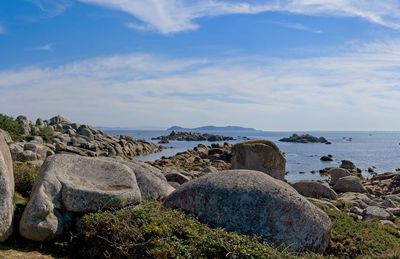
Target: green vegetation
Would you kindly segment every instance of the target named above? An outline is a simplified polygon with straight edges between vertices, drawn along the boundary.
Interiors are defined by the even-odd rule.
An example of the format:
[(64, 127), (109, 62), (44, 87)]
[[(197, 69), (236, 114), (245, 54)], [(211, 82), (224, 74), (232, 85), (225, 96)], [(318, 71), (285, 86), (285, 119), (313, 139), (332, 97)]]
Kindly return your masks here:
[(22, 195), (24, 197), (29, 197), (31, 191), (33, 186), (36, 181), (39, 169), (39, 168), (30, 165), (26, 163), (14, 163), (14, 173), (15, 187), (15, 191)]
[(326, 252), (331, 255), (334, 255), (341, 258), (364, 258), (368, 256), (372, 258), (376, 258), (384, 255), (386, 259), (392, 254), (396, 259), (396, 252), (400, 251), (400, 233), (395, 229), (391, 227), (382, 225), (377, 221), (363, 221), (355, 220), (350, 216), (345, 213), (339, 212), (329, 209), (324, 209), (325, 211), (331, 218), (333, 223), (333, 227), (331, 239), (331, 243)]
[(84, 216), (81, 225), (81, 232), (74, 239), (74, 251), (79, 251), (79, 256), (96, 257), (125, 258), (135, 256), (135, 258), (275, 258), (290, 257), (290, 255), (280, 253), (262, 242), (255, 237), (250, 237), (228, 232), (221, 229), (213, 229), (200, 223), (192, 217), (185, 215), (182, 211), (163, 208), (159, 202), (145, 202), (139, 207), (135, 208), (131, 207), (113, 212), (94, 213)]
[(39, 131), (38, 136), (42, 137), (43, 141), (49, 143), (51, 143), (53, 141), (53, 137), (54, 131), (51, 127), (43, 127), (45, 128), (40, 128)]
[(16, 141), (22, 140), (21, 139), (21, 137), (19, 133), (19, 124), (13, 118), (6, 115), (0, 114), (0, 128), (8, 132), (13, 140)]

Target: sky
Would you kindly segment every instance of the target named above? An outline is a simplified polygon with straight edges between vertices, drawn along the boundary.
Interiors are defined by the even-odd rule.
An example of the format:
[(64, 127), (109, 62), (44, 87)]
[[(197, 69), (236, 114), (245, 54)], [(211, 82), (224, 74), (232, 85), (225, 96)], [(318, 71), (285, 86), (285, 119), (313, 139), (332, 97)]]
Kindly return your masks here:
[(208, 125), (236, 125), (272, 131), (320, 130), (400, 130), (400, 0), (339, 0), (335, 1), (313, 0), (94, 0), (1, 0), (0, 5), (0, 112), (15, 117), (23, 113), (33, 120), (39, 117), (48, 118), (60, 114), (74, 121), (98, 126), (121, 127), (139, 129), (162, 129), (174, 125), (193, 127)]

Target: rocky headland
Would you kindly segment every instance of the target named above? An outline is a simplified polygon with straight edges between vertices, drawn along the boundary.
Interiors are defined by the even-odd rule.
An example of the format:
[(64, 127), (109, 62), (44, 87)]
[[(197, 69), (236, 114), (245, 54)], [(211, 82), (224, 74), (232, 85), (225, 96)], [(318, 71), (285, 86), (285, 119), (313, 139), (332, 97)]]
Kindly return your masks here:
[(210, 134), (206, 133), (191, 132), (173, 131), (169, 134), (169, 135), (156, 137), (151, 139), (156, 140), (160, 140), (161, 143), (167, 143), (170, 141), (207, 141), (211, 142), (224, 141), (235, 140), (233, 139), (235, 138), (226, 136)]
[[(40, 136), (41, 122), (33, 124), (23, 118), (17, 120), (19, 129), (29, 125), (30, 130), (21, 129), (19, 137), (5, 131), (0, 132), (0, 239), (0, 258), (4, 247), (19, 250), (28, 244), (38, 251), (65, 258), (176, 258), (210, 257), (215, 258), (344, 258), (392, 256), (398, 255), (400, 244), (400, 171), (374, 175), (371, 179), (363, 179), (353, 162), (344, 159), (339, 167), (325, 170), (329, 179), (318, 181), (302, 181), (290, 184), (285, 181), (286, 158), (274, 143), (266, 140), (249, 141), (233, 145), (227, 144), (199, 145), (195, 148), (168, 158), (164, 157), (151, 163), (145, 163), (135, 160), (132, 156), (141, 152), (154, 152), (160, 150), (156, 145), (127, 138), (113, 138), (88, 126), (73, 127), (70, 122), (60, 116), (43, 123), (43, 128), (51, 128), (54, 134)], [(15, 153), (15, 142), (10, 141), (11, 135), (19, 139), (17, 143), (24, 143), (22, 152), (31, 151), (44, 161), (39, 170), (34, 171), (28, 162), (22, 162)], [(73, 144), (72, 137), (85, 139), (84, 147)], [(34, 150), (32, 143), (49, 148), (46, 152)], [(96, 144), (97, 148), (87, 149), (87, 144)], [(115, 150), (116, 143), (121, 147), (122, 153)], [(39, 129), (39, 135), (32, 132), (35, 127)], [(57, 149), (61, 142), (67, 148)], [(73, 152), (69, 149), (77, 148), (80, 152)], [(110, 144), (115, 152), (109, 150)]]
[(316, 137), (309, 134), (297, 135), (299, 134), (293, 134), (292, 136), (285, 138), (279, 139), (279, 141), (284, 142), (303, 143), (317, 143), (332, 144), (326, 138), (322, 137)]
[(48, 120), (37, 119), (35, 123), (25, 116), (18, 116), (15, 123), (19, 135), (14, 141), (9, 133), (3, 132), (10, 146), (11, 153), (14, 161), (27, 162), (35, 163), (39, 165), (49, 156), (55, 154), (76, 154), (81, 156), (94, 157), (114, 157), (129, 158), (141, 155), (149, 154), (161, 151), (162, 147), (146, 141), (135, 139), (130, 136), (119, 136), (117, 137), (109, 135), (88, 125), (73, 122), (61, 116), (56, 116)]

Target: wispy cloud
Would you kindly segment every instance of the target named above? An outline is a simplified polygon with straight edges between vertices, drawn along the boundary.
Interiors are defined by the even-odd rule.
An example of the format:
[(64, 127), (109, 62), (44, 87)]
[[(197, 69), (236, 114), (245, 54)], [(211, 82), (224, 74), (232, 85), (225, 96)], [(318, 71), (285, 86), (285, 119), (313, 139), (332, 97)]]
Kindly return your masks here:
[(33, 49), (38, 51), (42, 51), (53, 52), (54, 50), (54, 44), (52, 43), (46, 43), (48, 44), (41, 45), (34, 48)]
[[(395, 29), (400, 29), (400, 19), (399, 10), (400, 2), (397, 0), (345, 0), (337, 1), (315, 0), (254, 0), (250, 1), (238, 0), (225, 1), (219, 0), (160, 0), (156, 1), (152, 0), (77, 0), (84, 3), (96, 5), (125, 12), (133, 16), (143, 22), (145, 27), (138, 27), (135, 25), (136, 28), (145, 28), (148, 26), (161, 33), (166, 34), (189, 30), (195, 30), (200, 26), (196, 23), (196, 19), (207, 16), (215, 16), (231, 14), (253, 14), (265, 12), (285, 12), (304, 15), (358, 17), (370, 22)], [(295, 24), (292, 28), (301, 30), (310, 31), (308, 28), (301, 25)]]
[(126, 127), (139, 127), (143, 125), (169, 126), (176, 123), (191, 126), (203, 124), (227, 124), (250, 125), (261, 129), (278, 130), (322, 129), (339, 130), (376, 129), (391, 130), (400, 128), (400, 121), (396, 120), (400, 111), (398, 101), (400, 97), (400, 63), (398, 59), (400, 52), (400, 41), (394, 40), (360, 45), (341, 55), (311, 58), (302, 58), (272, 59), (265, 57), (252, 58), (246, 57), (231, 59), (176, 59), (145, 54), (120, 55), (88, 59), (65, 64), (57, 67), (30, 67), (18, 70), (0, 71), (0, 94), (3, 98), (0, 107), (1, 111), (15, 116), (22, 112), (34, 117), (39, 116), (48, 117), (59, 112), (77, 120), (89, 122), (96, 125), (116, 125)]
[(311, 28), (305, 25), (298, 23), (280, 22), (274, 22), (274, 24), (291, 29), (297, 30), (304, 31), (312, 33), (318, 34), (322, 33), (322, 31), (317, 29)]
[(5, 34), (6, 32), (6, 31), (5, 27), (1, 24), (0, 25), (0, 34)]
[(71, 5), (74, 0), (27, 0), (34, 4), (44, 12), (50, 17), (53, 17), (58, 15), (64, 12)]
[(138, 31), (151, 31), (154, 29), (150, 26), (145, 24), (141, 24), (132, 22), (127, 22), (129, 23), (125, 23), (125, 26), (130, 29), (132, 29)]

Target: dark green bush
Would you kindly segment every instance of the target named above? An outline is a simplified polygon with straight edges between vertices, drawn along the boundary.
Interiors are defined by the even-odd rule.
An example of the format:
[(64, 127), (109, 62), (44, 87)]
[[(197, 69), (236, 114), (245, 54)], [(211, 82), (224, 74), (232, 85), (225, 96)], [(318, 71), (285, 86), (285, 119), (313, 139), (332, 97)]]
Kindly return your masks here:
[(19, 124), (13, 118), (6, 115), (0, 114), (0, 128), (8, 132), (13, 140), (16, 141), (22, 140), (21, 139), (21, 137), (19, 133)]
[(53, 137), (54, 131), (51, 127), (43, 127), (45, 128), (40, 128), (39, 130), (39, 134), (38, 134), (45, 142), (49, 143), (53, 141)]
[(14, 173), (15, 187), (15, 191), (22, 195), (24, 197), (29, 197), (31, 191), (33, 186), (36, 181), (39, 169), (38, 167), (33, 166), (29, 165), (26, 163), (14, 163)]

